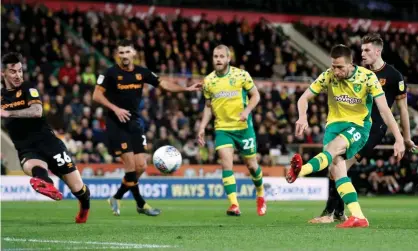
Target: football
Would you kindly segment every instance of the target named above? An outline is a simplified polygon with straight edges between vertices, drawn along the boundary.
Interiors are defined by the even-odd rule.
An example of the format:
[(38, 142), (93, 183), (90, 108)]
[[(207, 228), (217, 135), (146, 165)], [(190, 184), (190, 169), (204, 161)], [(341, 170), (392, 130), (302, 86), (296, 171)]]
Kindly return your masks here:
[(182, 158), (181, 154), (176, 148), (172, 146), (167, 145), (159, 148), (154, 152), (153, 157), (153, 163), (156, 168), (161, 172), (167, 174), (173, 173), (174, 172), (179, 169), (182, 163)]

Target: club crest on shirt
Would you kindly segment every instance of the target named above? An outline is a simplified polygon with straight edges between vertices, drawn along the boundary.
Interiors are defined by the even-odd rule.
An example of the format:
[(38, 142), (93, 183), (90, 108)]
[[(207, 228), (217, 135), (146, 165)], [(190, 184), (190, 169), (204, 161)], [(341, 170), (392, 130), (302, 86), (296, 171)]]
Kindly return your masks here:
[(20, 91), (17, 91), (16, 96), (16, 98), (19, 98), (22, 94), (22, 90), (18, 90)]
[(361, 84), (355, 84), (354, 83), (353, 88), (356, 93), (360, 92), (362, 87), (361, 88)]
[(234, 86), (236, 81), (235, 78), (230, 78), (229, 80), (229, 84), (232, 86)]
[(34, 98), (39, 97), (39, 93), (36, 89), (32, 88), (30, 88), (29, 91), (31, 96), (34, 97)]
[(404, 91), (405, 90), (405, 86), (404, 81), (400, 81), (399, 84), (399, 89), (400, 91)]
[(379, 78), (379, 81), (382, 87), (383, 86), (386, 84), (386, 79), (381, 78), (380, 80)]
[(136, 78), (136, 80), (140, 81), (141, 79), (142, 81), (142, 74), (135, 74)]

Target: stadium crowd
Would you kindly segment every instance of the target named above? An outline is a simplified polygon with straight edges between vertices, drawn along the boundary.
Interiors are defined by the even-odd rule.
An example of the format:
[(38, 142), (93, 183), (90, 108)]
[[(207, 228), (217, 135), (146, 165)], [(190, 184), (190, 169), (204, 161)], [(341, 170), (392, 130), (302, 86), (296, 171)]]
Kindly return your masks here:
[[(254, 77), (267, 78), (277, 81), (289, 76), (307, 76), (313, 79), (320, 73), (318, 68), (301, 54), (291, 48), (285, 35), (278, 29), (273, 29), (264, 18), (253, 25), (243, 19), (225, 23), (221, 17), (215, 22), (209, 22), (204, 15), (198, 23), (180, 15), (164, 19), (156, 15), (140, 18), (135, 16), (121, 17), (123, 13), (71, 12), (64, 11), (53, 13), (39, 6), (31, 7), (26, 5), (2, 6), (2, 52), (17, 51), (24, 55), (25, 80), (33, 83), (42, 95), (44, 113), (53, 129), (60, 135), (78, 163), (110, 163), (116, 161), (106, 149), (105, 111), (91, 100), (92, 93), (97, 77), (109, 64), (118, 61), (113, 55), (117, 39), (128, 38), (134, 40), (138, 53), (136, 64), (145, 66), (160, 74), (186, 77), (189, 85), (195, 78), (212, 72), (211, 55), (213, 47), (221, 43), (229, 45), (232, 52), (232, 65), (245, 69)], [(151, 152), (161, 146), (169, 144), (180, 149), (186, 163), (194, 164), (217, 163), (215, 151), (211, 125), (207, 131), (207, 147), (199, 148), (195, 140), (204, 101), (202, 93), (184, 94), (173, 94), (150, 88), (145, 90), (142, 106), (142, 121), (147, 130), (148, 148)], [(326, 97), (319, 94), (309, 108), (309, 122), (311, 126), (303, 137), (294, 137), (293, 125), (297, 119), (296, 102), (305, 90), (299, 86), (294, 89), (275, 84), (274, 88), (261, 89), (261, 102), (253, 114), (254, 123), (257, 135), (259, 157), (263, 166), (272, 166), (270, 149), (277, 148), (284, 154), (293, 152), (292, 145), (300, 143), (321, 143), (327, 114)], [(402, 168), (391, 165), (382, 165), (383, 161), (392, 162), (379, 153), (375, 159), (361, 164), (370, 167), (357, 169), (359, 178), (366, 176), (373, 188), (376, 181), (397, 192), (398, 187), (389, 176), (399, 178)], [(341, 40), (328, 35), (329, 41), (322, 45), (327, 46)], [(418, 101), (418, 94), (410, 93), (413, 100)], [(393, 139), (388, 135), (384, 143), (392, 143)], [(416, 65), (416, 59), (409, 55), (410, 62)], [(323, 33), (313, 28), (312, 34)], [(309, 158), (312, 153), (307, 152), (303, 158)], [(241, 162), (240, 156), (236, 156), (235, 162)], [(418, 144), (418, 136), (413, 139)], [(358, 50), (358, 44), (352, 48)], [(417, 123), (411, 123), (414, 129)], [(417, 135), (416, 130), (411, 135)]]
[[(386, 31), (382, 28), (378, 32), (384, 40), (383, 58), (395, 66), (400, 71), (404, 74), (405, 81), (408, 83), (413, 83), (418, 84), (418, 37), (416, 33), (401, 31), (397, 30), (391, 31)], [(359, 63), (361, 59), (360, 39), (370, 31), (362, 26), (356, 28), (350, 25), (346, 27), (329, 25), (324, 23), (317, 25), (298, 23), (296, 26), (312, 41), (322, 47), (328, 52), (334, 44), (344, 44), (350, 46), (354, 53), (355, 62)]]

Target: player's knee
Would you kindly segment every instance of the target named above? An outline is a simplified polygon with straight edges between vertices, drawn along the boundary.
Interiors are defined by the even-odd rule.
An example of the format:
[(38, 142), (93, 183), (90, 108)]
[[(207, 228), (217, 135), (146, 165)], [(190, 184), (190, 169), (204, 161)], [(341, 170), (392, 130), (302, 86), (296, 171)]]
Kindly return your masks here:
[(127, 159), (126, 161), (126, 158), (123, 162), (124, 164), (125, 172), (135, 172), (136, 166), (135, 161), (132, 159)]
[(84, 184), (84, 183), (81, 179), (81, 178), (78, 179), (76, 178), (72, 179), (71, 178), (68, 182), (68, 186), (69, 186), (71, 191), (74, 192), (79, 191), (83, 188)]
[(250, 169), (256, 170), (258, 167), (257, 158), (255, 157), (253, 158), (247, 158), (245, 159), (245, 163), (247, 168)]
[(32, 160), (26, 160), (28, 161), (24, 162), (22, 167), (25, 174), (26, 174), (29, 176), (33, 176), (32, 173), (32, 169), (35, 167), (39, 167), (43, 168), (47, 170), (48, 169), (47, 165), (44, 161), (35, 159), (30, 159)]
[(333, 158), (336, 158), (334, 157), (339, 156), (345, 153), (346, 149), (346, 147), (341, 145), (337, 143), (331, 142), (331, 143), (326, 146), (325, 145), (325, 150), (330, 153)]
[(142, 164), (137, 164), (135, 168), (135, 170), (137, 178), (139, 178), (145, 171), (147, 167), (146, 163), (140, 163)]
[(62, 178), (72, 192), (76, 192), (81, 190), (83, 188), (84, 184), (84, 183), (78, 171), (73, 171), (69, 173), (62, 176)]
[(347, 176), (347, 171), (345, 167), (344, 162), (345, 161), (342, 157), (338, 156), (334, 159), (333, 158), (333, 162), (330, 167), (330, 171), (335, 180), (337, 180), (346, 176)]
[(221, 167), (222, 165), (223, 170), (232, 170), (233, 166), (233, 161), (231, 157), (231, 159), (229, 158), (222, 158), (220, 161)]

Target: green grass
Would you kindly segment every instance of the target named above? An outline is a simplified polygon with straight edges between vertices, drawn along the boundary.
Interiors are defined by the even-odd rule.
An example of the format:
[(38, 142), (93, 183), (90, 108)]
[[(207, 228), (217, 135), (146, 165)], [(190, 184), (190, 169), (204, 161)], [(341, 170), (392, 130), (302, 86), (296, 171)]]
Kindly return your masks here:
[[(87, 250), (92, 249), (112, 250), (119, 249), (128, 250), (149, 249), (139, 244), (153, 244), (161, 246), (152, 250), (306, 250), (416, 250), (416, 238), (418, 234), (418, 201), (416, 197), (385, 197), (381, 198), (361, 198), (360, 202), (371, 225), (368, 229), (335, 229), (336, 224), (318, 225), (311, 225), (306, 222), (323, 209), (324, 202), (269, 202), (267, 215), (263, 217), (256, 216), (254, 201), (241, 201), (242, 217), (227, 217), (225, 213), (227, 201), (170, 201), (166, 200), (151, 201), (151, 205), (163, 209), (163, 214), (158, 217), (149, 217), (135, 213), (134, 201), (123, 201), (120, 217), (113, 216), (105, 201), (93, 201), (88, 224), (78, 225), (73, 222), (78, 205), (77, 201), (46, 202), (2, 202), (2, 217), (1, 221), (2, 235), (2, 250)], [(169, 248), (161, 248), (162, 245), (169, 245)]]

